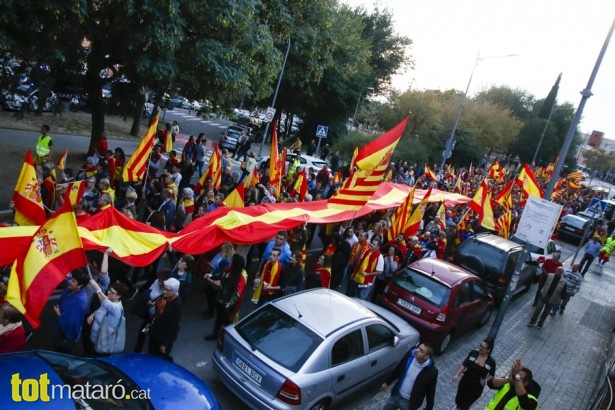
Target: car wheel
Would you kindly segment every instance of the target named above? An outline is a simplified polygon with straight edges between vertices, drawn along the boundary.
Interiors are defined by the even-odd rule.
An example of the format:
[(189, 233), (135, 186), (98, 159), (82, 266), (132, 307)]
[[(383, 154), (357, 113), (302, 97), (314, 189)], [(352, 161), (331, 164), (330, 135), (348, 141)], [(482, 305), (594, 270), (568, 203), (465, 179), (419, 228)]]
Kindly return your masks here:
[(310, 410), (325, 410), (329, 409), (329, 401), (327, 400), (322, 400), (310, 407)]
[(482, 316), (480, 321), (478, 322), (477, 327), (481, 327), (487, 324), (489, 321), (491, 317), (492, 313), (492, 309), (487, 309)]
[(437, 348), (437, 353), (439, 354), (443, 354), (448, 348), (450, 344), (452, 337), (452, 335), (453, 334), (449, 333), (444, 336), (444, 337)]

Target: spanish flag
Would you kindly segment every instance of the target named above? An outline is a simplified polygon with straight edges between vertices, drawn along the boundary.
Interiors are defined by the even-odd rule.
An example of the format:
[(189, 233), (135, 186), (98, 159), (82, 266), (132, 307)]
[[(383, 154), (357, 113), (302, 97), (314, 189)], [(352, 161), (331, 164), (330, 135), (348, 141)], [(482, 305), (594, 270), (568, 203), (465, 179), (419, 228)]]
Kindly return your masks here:
[(427, 164), (425, 164), (424, 167), (424, 172), (426, 177), (431, 179), (433, 182), (437, 182), (437, 178), (434, 172), (431, 170)]
[(76, 181), (69, 183), (67, 190), (64, 197), (65, 201), (69, 202), (73, 205), (81, 201), (86, 185), (86, 180)]
[(290, 192), (292, 196), (299, 194), (299, 200), (304, 201), (306, 193), (308, 192), (307, 177), (306, 172), (304, 167), (299, 173), (293, 186)]
[(255, 166), (249, 176), (248, 174), (244, 180), (244, 188), (255, 187), (260, 183), (260, 174), (257, 166)]
[(436, 213), (436, 215), (439, 219), (438, 226), (439, 224), (439, 228), (442, 232), (446, 231), (446, 210), (444, 205), (444, 201), (442, 201)]
[(30, 225), (42, 225), (46, 219), (46, 214), (44, 209), (38, 181), (35, 168), (30, 150), (28, 150), (16, 185), (13, 194), (12, 199), (15, 205), (15, 214), (14, 218), (16, 223), (21, 226)]
[(225, 206), (230, 207), (244, 207), (245, 189), (243, 184), (238, 184), (236, 188), (225, 198), (224, 202)]
[(349, 177), (335, 194), (328, 200), (328, 204), (334, 207), (349, 210), (357, 210), (364, 206), (382, 183), (391, 158), (396, 146), (402, 135), (406, 127), (408, 116), (405, 119), (392, 129), (385, 133), (375, 140), (369, 143), (362, 148), (355, 159), (355, 163), (357, 170)]
[(469, 204), (469, 206), (479, 217), (479, 221), (482, 226), (490, 230), (495, 231), (495, 227), (492, 207), (491, 206), (491, 194), (488, 186), (485, 180), (483, 180), (480, 186), (477, 190), (472, 200)]
[(544, 194), (539, 187), (537, 182), (532, 171), (526, 162), (518, 175), (516, 183), (523, 191), (526, 196), (533, 195), (538, 197), (543, 198)]
[(407, 221), (403, 229), (403, 231), (407, 237), (413, 236), (417, 234), (419, 230), (420, 224), (424, 216), (425, 211), (429, 201), (430, 196), (432, 191), (432, 187), (430, 187), (423, 198), (419, 204), (415, 209), (411, 216)]
[(463, 187), (461, 177), (460, 175), (457, 179), (457, 180), (454, 187), (454, 193), (462, 194)]
[(270, 173), (269, 177), (271, 186), (275, 187), (276, 191), (276, 194), (279, 193), (282, 175), (284, 170), (279, 168), (279, 162), (280, 156), (278, 150), (278, 142), (277, 135), (276, 124), (277, 123), (273, 122), (272, 127), (272, 136), (270, 154), (269, 167)]
[(219, 147), (219, 140), (216, 145), (210, 158), (208, 167), (205, 173), (201, 177), (197, 183), (195, 187), (195, 193), (199, 194), (207, 179), (207, 178), (211, 178), (213, 183), (213, 187), (219, 190), (221, 183), (221, 155)]
[(404, 202), (396, 209), (391, 219), (391, 226), (388, 232), (388, 236), (389, 240), (395, 240), (398, 234), (403, 231), (403, 229), (406, 223), (411, 214), (413, 202), (414, 198), (415, 186), (413, 186)]
[(16, 259), (12, 266), (7, 291), (7, 301), (22, 313), (35, 330), (39, 325), (39, 317), (49, 297), (58, 284), (73, 270), (87, 265), (87, 261), (80, 237), (78, 233), (75, 217), (70, 203), (66, 202), (46, 223), (37, 230), (31, 239), (29, 246), (21, 256)]
[(159, 114), (157, 114), (141, 142), (128, 161), (123, 169), (122, 178), (124, 182), (129, 182), (140, 181), (142, 180), (146, 170), (148, 161), (156, 136), (158, 124)]
[(60, 169), (64, 170), (66, 166), (67, 154), (67, 150), (65, 150), (58, 160), (57, 164), (56, 165), (58, 169)]

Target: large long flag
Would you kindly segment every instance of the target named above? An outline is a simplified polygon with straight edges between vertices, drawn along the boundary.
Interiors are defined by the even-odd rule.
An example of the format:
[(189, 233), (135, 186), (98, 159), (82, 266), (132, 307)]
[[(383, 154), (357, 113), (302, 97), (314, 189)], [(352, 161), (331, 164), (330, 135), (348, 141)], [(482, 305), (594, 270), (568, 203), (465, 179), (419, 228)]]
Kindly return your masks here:
[(543, 199), (544, 195), (538, 184), (530, 167), (525, 163), (518, 176), (516, 183), (523, 191), (526, 196), (533, 195)]
[(398, 234), (402, 232), (407, 220), (411, 215), (414, 197), (415, 190), (415, 186), (413, 186), (406, 199), (395, 211), (391, 219), (391, 226), (388, 232), (388, 236), (389, 240), (395, 240)]
[(279, 163), (280, 157), (278, 149), (278, 142), (277, 135), (276, 124), (277, 123), (273, 122), (272, 131), (272, 136), (270, 153), (269, 168), (270, 172), (269, 176), (270, 180), (269, 182), (271, 186), (275, 187), (276, 191), (276, 195), (279, 194), (281, 179), (284, 169), (280, 169)]
[(328, 200), (328, 204), (342, 209), (353, 210), (358, 210), (367, 203), (378, 187), (383, 181), (384, 175), (396, 146), (406, 127), (408, 116), (396, 126), (375, 140), (365, 145), (359, 152), (356, 158), (355, 163), (357, 170), (347, 179), (336, 193)]
[(216, 145), (210, 158), (208, 167), (205, 173), (201, 177), (195, 186), (195, 193), (199, 194), (207, 179), (207, 178), (211, 178), (213, 183), (213, 187), (219, 190), (221, 185), (221, 155), (219, 147), (219, 140)]
[(419, 230), (421, 222), (424, 216), (426, 208), (427, 207), (432, 190), (431, 186), (425, 195), (410, 217), (407, 221), (403, 229), (404, 234), (405, 233), (406, 237), (410, 237), (417, 234)]
[(142, 180), (146, 171), (149, 158), (156, 136), (158, 125), (159, 113), (158, 113), (149, 128), (139, 145), (127, 162), (123, 170), (122, 177), (124, 182), (133, 182)]
[(15, 214), (14, 218), (16, 223), (21, 226), (32, 225), (42, 225), (46, 219), (46, 214), (44, 209), (38, 181), (32, 157), (30, 150), (28, 150), (18, 179), (13, 194), (12, 199), (15, 205)]
[(87, 261), (80, 237), (78, 233), (75, 217), (70, 203), (66, 202), (53, 216), (35, 232), (26, 251), (13, 262), (7, 289), (7, 301), (20, 311), (34, 328), (38, 328), (40, 315), (49, 297), (58, 284), (73, 270), (87, 265)]

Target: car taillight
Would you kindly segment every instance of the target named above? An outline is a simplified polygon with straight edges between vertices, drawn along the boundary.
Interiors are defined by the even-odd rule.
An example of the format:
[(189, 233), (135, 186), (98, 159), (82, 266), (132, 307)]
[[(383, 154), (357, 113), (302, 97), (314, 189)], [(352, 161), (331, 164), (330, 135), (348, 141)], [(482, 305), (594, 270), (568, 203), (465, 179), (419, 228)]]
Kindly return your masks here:
[(577, 228), (576, 231), (577, 234), (582, 235), (584, 234), (584, 230), (582, 229)]
[(447, 303), (436, 317), (436, 321), (444, 322), (446, 321), (446, 317), (448, 312), (449, 306)]
[(288, 380), (286, 380), (283, 384), (278, 393), (277, 396), (278, 399), (288, 404), (293, 405), (301, 405), (301, 391), (299, 387), (295, 384)]
[(544, 256), (539, 256), (541, 257), (538, 257), (537, 261), (539, 264), (544, 263), (545, 259)]

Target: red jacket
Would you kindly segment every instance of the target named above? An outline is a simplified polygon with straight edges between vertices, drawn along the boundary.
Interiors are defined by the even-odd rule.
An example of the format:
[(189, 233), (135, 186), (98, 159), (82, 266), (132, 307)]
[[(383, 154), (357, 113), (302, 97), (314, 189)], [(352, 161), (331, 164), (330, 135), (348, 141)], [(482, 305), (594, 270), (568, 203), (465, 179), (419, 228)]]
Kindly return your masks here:
[(25, 346), (26, 338), (25, 331), (23, 326), (19, 326), (8, 333), (0, 335), (0, 353), (4, 353), (22, 351)]

